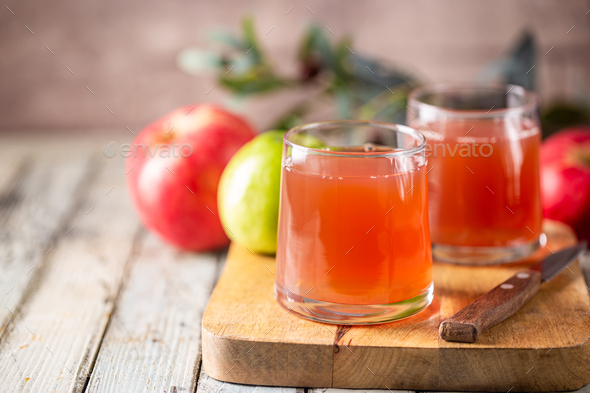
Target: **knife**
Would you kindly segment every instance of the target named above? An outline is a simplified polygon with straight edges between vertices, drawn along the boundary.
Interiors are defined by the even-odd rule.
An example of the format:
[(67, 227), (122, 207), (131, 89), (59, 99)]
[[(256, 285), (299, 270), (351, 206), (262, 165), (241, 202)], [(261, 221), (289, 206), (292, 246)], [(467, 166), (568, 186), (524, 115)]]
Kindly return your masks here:
[(541, 284), (549, 281), (560, 273), (586, 251), (588, 244), (584, 241), (573, 246), (550, 255), (529, 269), (520, 271), (449, 318), (440, 325), (439, 334), (443, 340), (448, 341), (471, 343), (475, 342), (481, 333), (507, 319), (517, 311), (537, 293)]

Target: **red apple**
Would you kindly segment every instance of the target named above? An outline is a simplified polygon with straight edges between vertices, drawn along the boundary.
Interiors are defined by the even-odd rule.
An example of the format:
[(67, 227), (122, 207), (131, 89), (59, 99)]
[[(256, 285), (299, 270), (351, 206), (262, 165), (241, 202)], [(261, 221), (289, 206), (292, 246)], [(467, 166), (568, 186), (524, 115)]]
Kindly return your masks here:
[(572, 127), (561, 131), (549, 137), (542, 145), (540, 162), (541, 166), (541, 184), (543, 208), (545, 217), (564, 222), (572, 226), (580, 239), (590, 239), (590, 127)]
[(140, 132), (130, 146), (121, 146), (121, 152), (127, 156), (126, 162), (127, 182), (131, 197), (141, 220), (147, 228), (155, 232), (166, 241), (182, 249), (198, 251), (215, 249), (227, 245), (229, 241), (222, 227), (217, 210), (217, 190), (220, 177), (228, 161), (239, 148), (255, 136), (255, 130), (243, 119), (219, 107), (208, 104), (197, 104), (182, 107), (153, 122)]

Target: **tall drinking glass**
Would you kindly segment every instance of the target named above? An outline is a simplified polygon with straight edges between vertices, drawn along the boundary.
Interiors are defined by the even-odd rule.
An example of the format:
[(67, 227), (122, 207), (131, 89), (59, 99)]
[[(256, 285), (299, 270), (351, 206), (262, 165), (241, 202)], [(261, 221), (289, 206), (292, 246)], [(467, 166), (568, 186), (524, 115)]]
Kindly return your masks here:
[(433, 255), (436, 260), (468, 264), (490, 264), (510, 262), (525, 258), (537, 250), (543, 240), (539, 177), (539, 161), (540, 129), (538, 115), (538, 101), (536, 95), (518, 86), (495, 86), (475, 84), (448, 84), (422, 87), (410, 93), (408, 111), (408, 124), (421, 132), (427, 139), (430, 221)]
[(386, 322), (409, 316), (427, 307), (432, 299), (431, 247), (429, 234), (425, 152), (426, 140), (420, 133), (408, 127), (385, 123), (354, 121), (330, 121), (310, 124), (294, 128), (284, 135), (275, 295), (282, 306), (301, 316), (329, 323), (346, 324), (365, 324)]

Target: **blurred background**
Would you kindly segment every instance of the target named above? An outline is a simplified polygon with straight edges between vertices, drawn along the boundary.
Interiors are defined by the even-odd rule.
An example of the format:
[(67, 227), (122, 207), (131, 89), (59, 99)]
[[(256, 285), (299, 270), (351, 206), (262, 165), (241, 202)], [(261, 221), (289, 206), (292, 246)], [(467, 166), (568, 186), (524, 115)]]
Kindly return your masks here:
[[(0, 15), (0, 132), (55, 131), (87, 132), (113, 130), (128, 133), (126, 127), (135, 131), (180, 105), (206, 101), (222, 103), (242, 113), (261, 131), (275, 124), (279, 118), (319, 88), (308, 80), (316, 78), (311, 54), (301, 53), (311, 26), (317, 26), (323, 37), (315, 40), (320, 52), (323, 38), (335, 45), (341, 41), (351, 52), (382, 63), (409, 84), (491, 78), (502, 71), (507, 56), (520, 57), (520, 68), (530, 63), (534, 68), (525, 82), (541, 94), (544, 111), (573, 111), (578, 123), (586, 122), (590, 82), (590, 1), (443, 1), (380, 1), (361, 2), (348, 0), (313, 2), (283, 1), (194, 1), (178, 0), (70, 1), (66, 0), (42, 1), (5, 0)], [(242, 25), (248, 15), (259, 38), (256, 50), (263, 49), (265, 65), (272, 64), (272, 75), (281, 75), (278, 87), (242, 91), (221, 78), (230, 67), (238, 65), (236, 76), (244, 73), (243, 59), (224, 58), (226, 52), (239, 49), (244, 42), (232, 44), (227, 32), (239, 38), (244, 36)]]

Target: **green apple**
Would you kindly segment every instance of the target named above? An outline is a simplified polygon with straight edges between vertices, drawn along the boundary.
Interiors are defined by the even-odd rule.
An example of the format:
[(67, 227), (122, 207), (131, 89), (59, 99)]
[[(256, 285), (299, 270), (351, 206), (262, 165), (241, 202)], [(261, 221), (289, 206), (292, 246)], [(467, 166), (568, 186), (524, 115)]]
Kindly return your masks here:
[(284, 131), (269, 131), (259, 135), (242, 147), (232, 158), (226, 167), (221, 177), (218, 192), (218, 208), (221, 221), (229, 238), (248, 247), (253, 252), (271, 254), (276, 253), (281, 168), (282, 150)]

